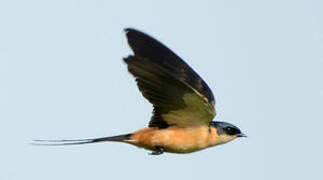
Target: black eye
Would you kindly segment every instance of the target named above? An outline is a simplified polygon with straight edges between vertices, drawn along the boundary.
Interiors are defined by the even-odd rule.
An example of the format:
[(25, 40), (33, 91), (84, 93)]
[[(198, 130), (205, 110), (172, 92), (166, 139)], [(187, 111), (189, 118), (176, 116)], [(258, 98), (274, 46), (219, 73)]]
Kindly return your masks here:
[(231, 127), (226, 127), (225, 130), (227, 133), (227, 134), (232, 135), (234, 135), (238, 133), (237, 131), (238, 130)]

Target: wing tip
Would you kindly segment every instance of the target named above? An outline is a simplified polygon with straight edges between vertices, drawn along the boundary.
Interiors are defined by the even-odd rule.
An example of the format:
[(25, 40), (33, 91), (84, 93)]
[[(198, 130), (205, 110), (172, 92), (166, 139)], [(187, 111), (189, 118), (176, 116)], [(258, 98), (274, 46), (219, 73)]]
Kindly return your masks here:
[(144, 34), (144, 33), (135, 28), (129, 27), (125, 28), (124, 27), (124, 31), (127, 37), (129, 37), (129, 34), (137, 33), (140, 34)]
[(136, 28), (129, 27), (125, 27), (127, 28), (124, 28), (124, 32), (127, 33), (131, 31), (138, 31), (134, 29)]

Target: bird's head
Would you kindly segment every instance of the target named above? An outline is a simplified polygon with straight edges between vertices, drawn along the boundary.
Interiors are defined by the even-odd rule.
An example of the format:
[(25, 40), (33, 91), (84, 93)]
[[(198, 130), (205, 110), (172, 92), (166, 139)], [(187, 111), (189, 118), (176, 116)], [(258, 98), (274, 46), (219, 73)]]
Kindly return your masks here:
[(238, 137), (248, 137), (244, 134), (243, 134), (239, 128), (229, 123), (223, 122), (211, 122), (211, 127), (215, 128), (217, 133), (219, 137), (218, 141), (217, 139), (217, 144), (222, 144), (230, 141)]

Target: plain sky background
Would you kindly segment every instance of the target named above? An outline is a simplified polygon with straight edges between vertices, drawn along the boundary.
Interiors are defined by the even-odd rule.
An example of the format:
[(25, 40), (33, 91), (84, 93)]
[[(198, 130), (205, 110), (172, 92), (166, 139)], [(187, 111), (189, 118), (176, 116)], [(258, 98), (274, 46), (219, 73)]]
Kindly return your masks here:
[[(35, 0), (23, 1), (7, 1), (1, 0), (0, 6), (0, 180), (63, 180), (152, 179), (156, 180), (177, 179), (246, 179), (250, 180), (275, 179), (322, 179), (323, 147), (322, 143), (323, 107), (323, 0), (283, 0), (261, 1), (254, 0), (178, 1), (167, 0), (159, 1), (107, 1), (103, 0), (89, 1), (72, 0), (50, 1)], [(239, 139), (224, 145), (185, 155), (167, 154), (160, 156), (149, 156), (147, 151), (126, 144), (104, 143), (77, 146), (51, 147), (33, 146), (29, 144), (33, 139), (77, 139), (116, 135), (134, 131), (147, 125), (151, 114), (152, 107), (141, 95), (121, 59), (131, 53), (122, 30), (127, 27), (133, 27), (143, 31), (160, 40), (184, 59), (203, 77), (215, 94), (217, 114), (215, 120), (230, 122), (240, 127), (249, 137), (245, 139)]]

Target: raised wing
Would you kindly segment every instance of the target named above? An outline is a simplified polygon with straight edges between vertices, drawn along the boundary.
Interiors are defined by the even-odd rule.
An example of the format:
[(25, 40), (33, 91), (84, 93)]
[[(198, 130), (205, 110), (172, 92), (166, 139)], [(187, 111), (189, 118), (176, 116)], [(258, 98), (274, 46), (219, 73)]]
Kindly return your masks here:
[(129, 28), (125, 29), (127, 38), (128, 38), (128, 42), (130, 46), (134, 52), (135, 56), (146, 58), (154, 62), (165, 69), (174, 76), (178, 79), (188, 84), (195, 89), (204, 96), (205, 96), (212, 105), (215, 105), (214, 97), (212, 92), (208, 86), (200, 76), (186, 63), (182, 59), (169, 49), (158, 41), (144, 33), (141, 32), (134, 29)]
[(181, 126), (192, 126), (209, 124), (215, 115), (213, 95), (206, 84), (187, 64), (171, 51), (156, 40), (138, 31), (131, 29), (126, 29), (128, 41), (135, 54), (124, 59), (128, 66), (128, 69), (131, 74), (135, 76), (138, 86), (144, 97), (148, 99), (154, 106), (154, 115), (149, 123), (149, 127), (154, 127), (165, 128), (172, 125)]

